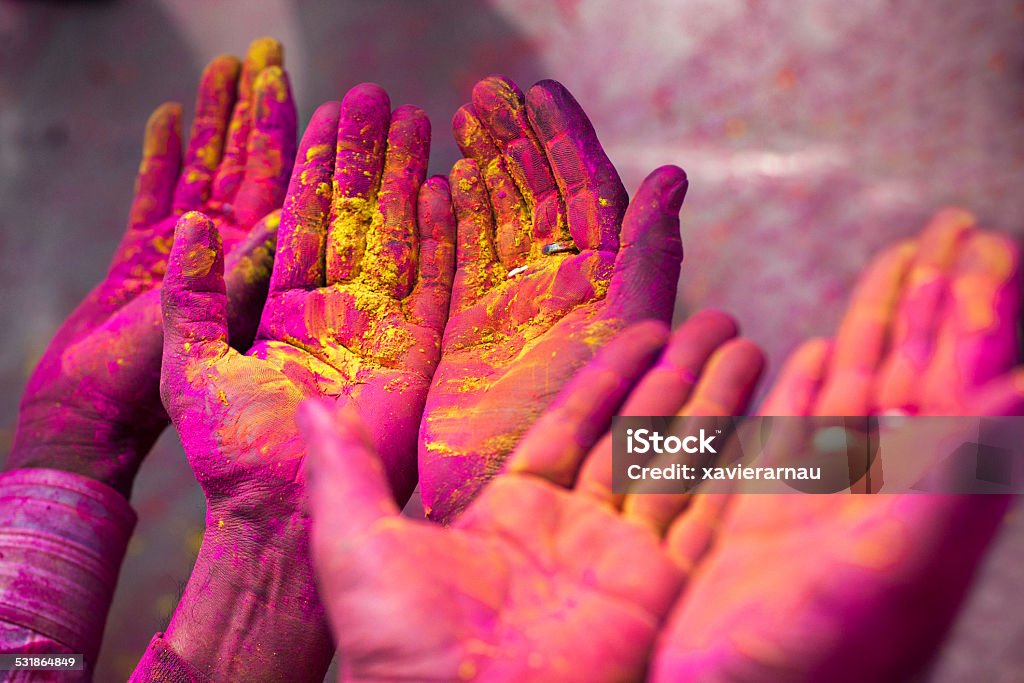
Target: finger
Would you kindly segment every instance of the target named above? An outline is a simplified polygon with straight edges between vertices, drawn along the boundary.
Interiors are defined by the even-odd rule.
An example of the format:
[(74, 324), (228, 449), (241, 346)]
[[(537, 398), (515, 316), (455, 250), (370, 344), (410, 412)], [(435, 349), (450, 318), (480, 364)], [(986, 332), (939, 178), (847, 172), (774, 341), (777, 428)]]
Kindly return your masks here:
[(983, 387), (974, 395), (973, 400), (969, 403), (970, 413), (985, 416), (1024, 416), (1024, 368), (1019, 367), (991, 381)]
[(530, 229), (528, 224), (529, 210), (506, 167), (500, 151), (492, 139), (471, 105), (465, 105), (456, 112), (452, 124), (456, 141), (465, 158), (473, 160), (481, 172), (493, 211), (495, 222), (495, 246), (498, 259), (508, 269), (521, 266), (531, 249)]
[[(736, 336), (738, 330), (735, 321), (728, 315), (717, 311), (705, 310), (694, 314), (673, 332), (668, 345), (655, 366), (644, 377), (630, 395), (619, 414), (625, 416), (666, 416), (676, 414), (685, 403), (711, 355), (724, 343)], [(619, 506), (622, 497), (614, 494), (612, 473), (613, 459), (611, 434), (605, 434), (583, 466), (577, 484), (578, 489), (598, 499)]]
[(448, 181), (442, 176), (434, 176), (426, 181), (420, 189), (418, 201), (419, 253), (419, 272), (418, 279), (410, 298), (410, 306), (413, 321), (439, 332), (443, 331), (447, 320), (455, 267), (455, 244), (456, 224)]
[(916, 413), (919, 400), (920, 377), (925, 372), (934, 351), (934, 344), (938, 329), (942, 302), (948, 287), (950, 275), (958, 250), (975, 224), (974, 216), (963, 210), (948, 209), (936, 215), (919, 238), (919, 247), (907, 275), (892, 327), (891, 350), (881, 368), (879, 383), (874, 399), (875, 411), (901, 409), (908, 413)]
[(210, 363), (228, 352), (227, 300), (225, 290), (223, 252), (219, 235), (212, 221), (199, 212), (188, 212), (180, 218), (175, 229), (174, 241), (161, 293), (164, 334), (164, 349), (161, 387), (169, 413), (175, 396), (181, 392), (181, 382), (187, 381), (183, 368), (186, 362)]
[(197, 95), (195, 120), (192, 127), (182, 175), (179, 179), (174, 198), (174, 209), (181, 212), (200, 208), (211, 196), (211, 185), (214, 173), (220, 163), (231, 110), (234, 103), (240, 64), (234, 56), (226, 55), (213, 59), (202, 74)]
[(568, 228), (579, 249), (617, 250), (619, 241), (619, 231), (628, 202), (628, 196), (617, 173), (600, 144), (591, 122), (570, 93), (559, 83), (546, 79), (532, 87), (527, 96), (527, 106), (530, 122), (544, 148), (566, 205)]
[(1010, 238), (995, 233), (978, 231), (972, 235), (960, 249), (942, 316), (942, 324), (937, 334), (936, 351), (922, 382), (922, 395), (932, 397), (959, 397), (970, 393), (978, 387), (1010, 370), (1016, 364), (1018, 353), (1018, 324), (1021, 300), (1018, 247)]
[(457, 161), (450, 175), (453, 206), (457, 221), (456, 269), (452, 294), (452, 311), (461, 310), (472, 304), (497, 283), (499, 268), (493, 242), (494, 224), (489, 202), (475, 162), (467, 159)]
[(362, 258), (366, 234), (374, 218), (375, 210), (372, 201), (378, 190), (385, 161), (387, 137), (391, 116), (390, 101), (386, 92), (375, 84), (365, 83), (352, 88), (342, 101), (337, 133), (337, 148), (334, 179), (335, 194), (328, 234), (326, 261), (327, 284), (345, 281), (355, 276)]
[(258, 91), (256, 83), (260, 74), (269, 67), (280, 68), (283, 64), (283, 48), (277, 40), (269, 37), (255, 39), (250, 45), (241, 66), (237, 95), (226, 136), (223, 155), (213, 183), (212, 196), (218, 201), (233, 202), (240, 187), (247, 165), (249, 139), (253, 124), (252, 112), (257, 107)]
[(225, 283), (228, 300), (228, 317), (229, 337), (232, 347), (241, 352), (247, 351), (253, 342), (265, 303), (274, 262), (274, 257), (280, 221), (280, 212), (273, 212), (254, 226), (252, 230), (225, 258)]
[(672, 318), (683, 252), (680, 233), (679, 212), (688, 187), (685, 171), (674, 166), (663, 166), (652, 172), (643, 182), (625, 213), (620, 245), (608, 294), (609, 300), (627, 321), (650, 317), (668, 322)]
[(683, 416), (735, 416), (745, 414), (751, 397), (765, 366), (764, 353), (758, 345), (748, 339), (740, 338), (726, 342), (710, 358), (697, 385), (686, 403), (677, 414)]
[[(764, 354), (756, 344), (746, 339), (735, 339), (724, 344), (717, 350), (709, 361), (689, 401), (678, 413), (682, 416), (732, 416), (744, 414), (764, 367)], [(693, 498), (689, 493), (666, 493), (626, 495), (623, 501), (623, 514), (625, 518), (650, 527), (660, 534), (664, 533), (673, 521)]]
[(332, 178), (334, 169), (340, 102), (327, 102), (317, 109), (303, 135), (282, 212), (278, 247), (269, 291), (278, 292), (297, 288), (312, 289), (325, 285), (325, 255), (326, 227), (332, 203)]
[(701, 559), (713, 545), (731, 506), (737, 501), (735, 496), (723, 494), (702, 494), (691, 497), (690, 503), (685, 509), (685, 514), (677, 515), (668, 528), (665, 545), (670, 558), (685, 572), (689, 573), (699, 565)]
[(176, 103), (165, 103), (156, 109), (147, 121), (143, 145), (143, 153), (136, 180), (135, 193), (129, 216), (129, 229), (149, 227), (171, 214), (173, 194), (180, 168), (182, 152), (181, 131), (182, 107)]
[(541, 246), (552, 242), (563, 241), (570, 239), (565, 218), (565, 209), (547, 158), (530, 124), (524, 96), (520, 89), (509, 79), (498, 75), (488, 77), (478, 82), (473, 89), (473, 107), (501, 154), (507, 170), (532, 216), (534, 240)]
[(248, 138), (244, 176), (234, 201), (236, 219), (241, 228), (249, 228), (269, 213), (281, 207), (295, 160), (296, 148), (297, 114), (288, 78), (282, 68), (274, 66), (266, 69), (257, 77), (254, 87), (255, 106), (252, 115), (252, 127)]
[(891, 325), (906, 273), (917, 249), (917, 242), (903, 242), (890, 248), (874, 259), (859, 280), (838, 331), (830, 357), (826, 378), (816, 410), (821, 415), (866, 415), (871, 407), (876, 372), (886, 352)]
[(826, 372), (831, 351), (831, 341), (822, 337), (808, 340), (799, 346), (788, 358), (766, 399), (761, 406), (759, 413), (764, 416), (802, 416), (816, 414), (815, 405)]
[(578, 372), (528, 432), (507, 462), (505, 472), (532, 474), (566, 487), (572, 486), (585, 457), (610, 426), (611, 419), (636, 383), (652, 365), (668, 339), (668, 330), (664, 324), (646, 320), (624, 330), (601, 350), (590, 363)]
[(430, 125), (426, 115), (420, 108), (407, 105), (399, 108), (392, 114), (387, 143), (387, 151), (378, 198), (379, 221), (372, 224), (367, 234), (363, 261), (360, 268), (367, 282), (396, 299), (406, 298), (414, 284), (417, 265), (417, 200), (420, 187), (425, 180), (430, 146)]
[(395, 503), (380, 459), (362, 421), (353, 410), (337, 410), (337, 403), (329, 404), (322, 400), (310, 400), (300, 404), (297, 421), (307, 447), (306, 472), (312, 528), (311, 549), (313, 560), (319, 571), (332, 567), (337, 544), (347, 544), (370, 529), (373, 524), (384, 518), (398, 516), (400, 511)]

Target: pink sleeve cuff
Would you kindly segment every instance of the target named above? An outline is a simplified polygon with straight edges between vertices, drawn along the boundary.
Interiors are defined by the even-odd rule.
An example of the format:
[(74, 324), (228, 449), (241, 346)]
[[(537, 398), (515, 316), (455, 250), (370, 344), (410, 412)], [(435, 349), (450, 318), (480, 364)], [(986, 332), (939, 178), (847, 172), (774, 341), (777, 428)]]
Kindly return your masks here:
[(0, 474), (0, 620), (53, 641), (73, 653), (83, 653), (87, 669), (95, 665), (106, 619), (121, 564), (136, 518), (126, 499), (113, 489), (95, 480), (68, 472), (46, 469), (22, 469)]
[(163, 637), (164, 633), (157, 633), (151, 641), (139, 664), (129, 679), (128, 683), (213, 683), (210, 679), (178, 655)]

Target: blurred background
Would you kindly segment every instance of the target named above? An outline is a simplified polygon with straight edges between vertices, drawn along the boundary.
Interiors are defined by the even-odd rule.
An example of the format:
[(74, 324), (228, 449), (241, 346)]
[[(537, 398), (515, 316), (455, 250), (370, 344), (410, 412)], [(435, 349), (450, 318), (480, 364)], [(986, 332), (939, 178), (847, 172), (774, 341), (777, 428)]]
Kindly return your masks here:
[[(394, 102), (422, 105), (434, 124), (431, 173), (445, 173), (457, 157), (448, 122), (477, 79), (492, 72), (506, 73), (525, 87), (544, 77), (564, 81), (584, 106), (631, 193), (650, 169), (667, 162), (684, 166), (692, 181), (681, 221), (686, 252), (677, 317), (704, 305), (729, 310), (768, 351), (773, 371), (800, 339), (832, 332), (856, 273), (882, 245), (917, 232), (934, 209), (956, 203), (977, 212), (985, 225), (1020, 235), (1024, 226), (1024, 1), (864, 0), (589, 0), (468, 2), (432, 0), (160, 0), (0, 1), (0, 383), (0, 454), (8, 451), (23, 383), (56, 328), (103, 273), (124, 228), (146, 117), (163, 100), (192, 104), (199, 71), (209, 58), (228, 51), (241, 56), (252, 38), (271, 34), (282, 41), (303, 124), (318, 104), (365, 80), (387, 87)], [(125, 680), (154, 632), (165, 627), (202, 538), (203, 500), (173, 433), (166, 433), (143, 468), (131, 501), (140, 515), (109, 621), (96, 681)], [(1024, 519), (1012, 514), (929, 681), (1019, 682), (1024, 666)]]

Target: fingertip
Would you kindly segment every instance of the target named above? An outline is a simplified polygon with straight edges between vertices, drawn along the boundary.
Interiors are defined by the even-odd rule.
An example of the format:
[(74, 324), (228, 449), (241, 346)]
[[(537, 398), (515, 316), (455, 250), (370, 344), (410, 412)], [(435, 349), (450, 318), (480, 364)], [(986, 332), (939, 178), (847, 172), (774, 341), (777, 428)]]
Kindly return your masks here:
[(453, 136), (464, 157), (474, 158), (486, 156), (497, 151), (491, 149), (493, 144), (480, 119), (473, 105), (467, 103), (458, 109), (452, 117), (452, 130)]
[(443, 174), (437, 174), (427, 178), (423, 185), (424, 190), (434, 194), (444, 195), (450, 197), (450, 188), (448, 180)]
[(660, 320), (648, 319), (633, 324), (627, 327), (619, 333), (618, 338), (624, 340), (618, 343), (630, 342), (649, 349), (660, 348), (666, 345), (670, 336), (670, 326)]
[(428, 117), (424, 110), (414, 105), (407, 104), (399, 107), (392, 112), (390, 126), (391, 130), (403, 130), (407, 136), (410, 132), (422, 144), (429, 146), (431, 135), (431, 125)]
[(165, 128), (173, 125), (180, 134), (180, 122), (183, 115), (183, 108), (181, 104), (176, 102), (165, 102), (154, 109), (147, 121), (146, 129)]
[[(235, 79), (240, 72), (242, 64), (238, 58), (230, 54), (223, 54), (215, 57), (207, 64), (204, 70), (204, 77), (217, 78)], [(218, 86), (228, 85), (220, 81), (215, 81), (213, 85)]]
[(405, 104), (396, 108), (392, 114), (392, 121), (401, 120), (401, 121), (422, 119), (430, 122), (424, 110), (418, 106), (410, 104)]
[(535, 84), (526, 94), (526, 101), (529, 117), (531, 122), (543, 138), (550, 139), (581, 123), (582, 109), (570, 92), (561, 83), (547, 78)]
[(221, 238), (213, 222), (204, 214), (198, 211), (189, 211), (181, 216), (176, 225), (171, 260), (177, 267), (175, 270), (187, 279), (202, 279), (214, 272), (216, 264), (221, 263), (220, 255), (222, 250)]
[(960, 257), (959, 270), (970, 270), (984, 272), (994, 279), (1003, 280), (1012, 276), (1018, 270), (1019, 264), (1020, 249), (1017, 241), (1006, 235), (991, 231), (977, 231), (966, 243)]
[(688, 187), (688, 177), (683, 169), (674, 165), (666, 165), (656, 169), (648, 175), (644, 182), (644, 186), (649, 184), (658, 197), (661, 210), (668, 215), (677, 215), (681, 209)]
[(759, 344), (748, 338), (739, 337), (730, 340), (723, 346), (723, 352), (728, 354), (743, 365), (748, 371), (759, 377), (767, 365), (767, 355)]
[(949, 206), (941, 209), (935, 213), (929, 221), (929, 227), (934, 226), (938, 228), (951, 229), (963, 229), (977, 226), (977, 218), (973, 213), (965, 208), (956, 206)]
[(524, 94), (512, 80), (502, 75), (495, 74), (480, 80), (474, 87), (472, 93), (473, 108), (486, 120), (491, 132), (497, 140), (506, 142), (523, 136), (526, 132), (523, 128), (528, 126), (524, 110), (525, 101)]
[(181, 152), (181, 136), (183, 111), (181, 105), (175, 102), (168, 102), (160, 105), (152, 113), (147, 121), (144, 138), (144, 156), (151, 157), (172, 154), (180, 156)]
[(375, 83), (365, 82), (352, 87), (346, 94), (341, 102), (344, 110), (367, 111), (381, 109), (386, 109), (390, 115), (391, 107), (389, 95), (383, 87)]
[(183, 236), (199, 236), (199, 234), (208, 234), (212, 231), (215, 235), (218, 229), (213, 225), (213, 221), (208, 218), (206, 214), (201, 211), (187, 211), (178, 218), (178, 222), (174, 232), (181, 232)]
[(552, 79), (542, 79), (533, 85), (526, 94), (526, 99), (528, 103), (533, 102), (540, 104), (546, 102), (552, 102), (567, 99), (575, 103), (575, 100), (562, 83)]
[(251, 66), (254, 70), (258, 72), (270, 66), (279, 66), (283, 64), (283, 45), (273, 37), (266, 36), (255, 39), (251, 42), (246, 53), (245, 61), (247, 66)]
[(911, 238), (911, 239), (900, 240), (882, 252), (878, 260), (885, 260), (890, 262), (897, 261), (909, 261), (917, 252), (920, 247), (920, 240)]
[(673, 333), (673, 340), (678, 339), (684, 341), (687, 337), (687, 331), (697, 327), (707, 330), (713, 330), (718, 338), (727, 339), (735, 337), (739, 334), (740, 328), (738, 321), (730, 313), (717, 309), (709, 308), (699, 310), (688, 317)]
[(304, 185), (311, 180), (299, 170), (315, 163), (334, 163), (335, 157), (341, 105), (340, 101), (329, 101), (320, 105), (314, 112), (302, 136), (298, 155), (294, 161), (295, 167), (291, 177), (292, 186)]
[(450, 175), (451, 179), (451, 187), (453, 196), (464, 193), (470, 192), (475, 184), (479, 181), (480, 176), (479, 167), (473, 159), (463, 158), (455, 162)]
[(459, 107), (452, 116), (451, 124), (452, 130), (456, 133), (456, 137), (458, 137), (459, 132), (465, 128), (469, 121), (477, 119), (472, 104), (466, 103)]
[(421, 185), (419, 198), (422, 220), (428, 223), (434, 223), (451, 214), (451, 192), (447, 179), (439, 174), (429, 178)]
[(326, 128), (332, 131), (336, 131), (340, 114), (341, 102), (336, 100), (332, 100), (323, 103), (318, 106), (311, 117), (307, 130), (316, 131)]
[(832, 349), (833, 340), (825, 337), (815, 337), (805, 341), (792, 352), (783, 369), (783, 374), (790, 372), (795, 372), (803, 376), (821, 380)]
[(509, 78), (501, 74), (491, 74), (477, 82), (474, 86), (472, 92), (472, 103), (482, 109), (489, 109), (501, 104), (517, 106), (523, 102), (524, 96), (517, 84)]
[(816, 358), (825, 355), (831, 349), (832, 341), (829, 337), (812, 337), (804, 342), (797, 351), (807, 357)]

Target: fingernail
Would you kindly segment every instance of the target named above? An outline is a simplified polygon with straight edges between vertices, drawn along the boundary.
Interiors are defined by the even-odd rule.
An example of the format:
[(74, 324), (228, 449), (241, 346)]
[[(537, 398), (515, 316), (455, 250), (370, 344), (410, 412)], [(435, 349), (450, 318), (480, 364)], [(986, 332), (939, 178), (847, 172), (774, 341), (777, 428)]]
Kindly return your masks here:
[(530, 121), (541, 138), (549, 139), (570, 128), (565, 123), (565, 112), (561, 111), (559, 103), (546, 87), (547, 81), (542, 81), (531, 88), (526, 97)]
[(181, 256), (181, 273), (187, 277), (194, 278), (200, 278), (209, 274), (215, 264), (220, 245), (219, 235), (210, 220), (200, 212), (193, 211), (183, 215), (179, 221), (176, 230), (176, 242), (180, 242), (183, 246)]
[(665, 191), (663, 195), (663, 209), (667, 214), (674, 215), (678, 214), (683, 203), (688, 187), (688, 180), (684, 172), (679, 180), (678, 180)]

